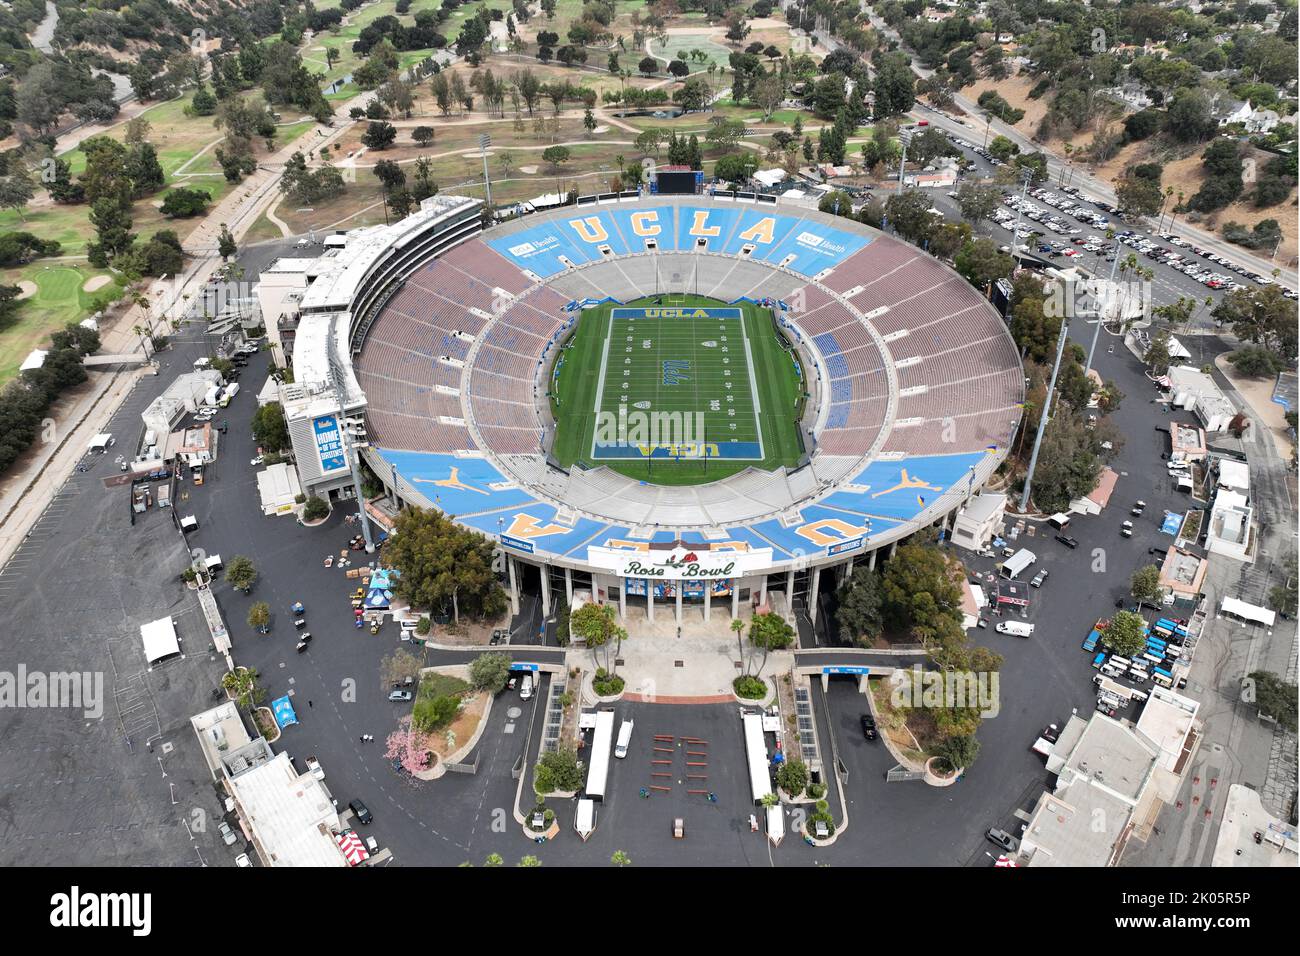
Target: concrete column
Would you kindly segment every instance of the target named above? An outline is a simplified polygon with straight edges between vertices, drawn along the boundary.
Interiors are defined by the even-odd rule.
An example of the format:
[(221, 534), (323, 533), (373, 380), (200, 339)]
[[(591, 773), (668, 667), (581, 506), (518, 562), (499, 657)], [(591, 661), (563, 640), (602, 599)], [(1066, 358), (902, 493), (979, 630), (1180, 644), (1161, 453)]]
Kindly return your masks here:
[(739, 618), (739, 579), (732, 579), (732, 586), (731, 617), (734, 620)]
[(792, 567), (787, 574), (786, 592), (787, 596), (787, 609), (789, 613), (793, 613), (794, 583), (795, 573)]
[(896, 540), (890, 543), (887, 557), (891, 559), (894, 555), (897, 544)]
[(549, 570), (549, 566), (543, 565), (540, 569), (541, 590), (542, 600), (542, 617), (544, 618), (549, 615), (551, 603), (551, 586)]
[(706, 581), (704, 593), (704, 620), (706, 624), (710, 622), (711, 600), (711, 581)]
[(840, 583), (842, 584), (846, 582), (852, 573), (854, 566), (854, 558), (850, 556), (849, 560), (840, 566)]
[(518, 615), (520, 610), (519, 603), (519, 594), (514, 560), (512, 556), (507, 553), (506, 558), (509, 580), (509, 589), (512, 615)]
[(626, 620), (626, 596), (627, 592), (626, 579), (623, 579), (620, 586), (619, 607), (619, 612), (620, 620)]
[(813, 570), (810, 586), (810, 590), (808, 602), (810, 623), (816, 624), (818, 607), (817, 600), (821, 568), (816, 566)]
[(573, 600), (573, 581), (571, 568), (566, 567), (564, 570), (565, 578), (566, 600), (569, 606), (572, 606)]
[(874, 571), (876, 566), (877, 553), (877, 549), (873, 549), (870, 553), (869, 557), (868, 568)]
[(646, 584), (647, 620), (652, 623), (654, 619), (654, 590), (653, 592), (654, 581), (650, 579), (644, 579)]
[(675, 607), (676, 625), (680, 628), (682, 624), (683, 594), (683, 586), (684, 582), (678, 582), (676, 594)]
[(767, 601), (767, 590), (768, 578), (766, 573), (761, 577), (760, 594), (760, 605), (765, 605)]

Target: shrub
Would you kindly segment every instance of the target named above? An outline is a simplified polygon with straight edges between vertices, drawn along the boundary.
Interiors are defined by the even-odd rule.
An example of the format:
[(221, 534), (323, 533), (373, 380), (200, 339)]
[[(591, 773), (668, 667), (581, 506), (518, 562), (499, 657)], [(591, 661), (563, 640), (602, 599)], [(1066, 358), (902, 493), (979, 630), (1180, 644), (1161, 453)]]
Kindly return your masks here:
[(561, 747), (553, 751), (543, 754), (536, 765), (534, 773), (534, 789), (539, 794), (561, 791), (577, 791), (582, 787), (584, 765), (577, 757), (576, 751), (570, 747)]
[(736, 694), (741, 698), (755, 700), (761, 700), (767, 696), (768, 690), (767, 684), (762, 679), (747, 675), (735, 678), (733, 685)]
[(624, 681), (622, 677), (615, 675), (605, 677), (598, 677), (593, 682), (593, 688), (598, 695), (604, 697), (614, 696), (622, 692), (624, 685)]
[(789, 759), (782, 764), (777, 773), (777, 782), (781, 789), (792, 796), (796, 797), (804, 793), (809, 781), (809, 775), (807, 767), (802, 761), (795, 759)]
[(416, 728), (426, 733), (449, 725), (459, 711), (460, 701), (458, 697), (449, 695), (441, 695), (416, 701), (413, 711), (413, 722)]
[(426, 636), (430, 633), (432, 626), (432, 622), (428, 616), (422, 616), (417, 623), (416, 629), (416, 633), (421, 636)]
[(322, 519), (328, 516), (330, 509), (326, 501), (319, 497), (312, 495), (305, 503), (303, 514), (305, 520), (313, 521)]

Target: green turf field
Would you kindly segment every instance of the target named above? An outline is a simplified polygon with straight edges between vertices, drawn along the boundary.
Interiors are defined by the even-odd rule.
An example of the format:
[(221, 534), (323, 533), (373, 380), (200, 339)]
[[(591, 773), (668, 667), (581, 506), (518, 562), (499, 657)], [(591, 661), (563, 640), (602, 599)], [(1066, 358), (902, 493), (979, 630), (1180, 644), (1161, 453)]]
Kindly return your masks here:
[[(683, 485), (717, 480), (752, 466), (767, 470), (795, 464), (801, 454), (794, 411), (802, 387), (789, 353), (783, 349), (768, 312), (745, 302), (732, 306), (699, 296), (665, 296), (660, 304), (653, 298), (585, 310), (552, 369), (552, 406), (558, 425), (552, 454), (563, 465), (606, 466), (630, 477), (659, 484)], [(667, 309), (667, 317), (653, 314)]]

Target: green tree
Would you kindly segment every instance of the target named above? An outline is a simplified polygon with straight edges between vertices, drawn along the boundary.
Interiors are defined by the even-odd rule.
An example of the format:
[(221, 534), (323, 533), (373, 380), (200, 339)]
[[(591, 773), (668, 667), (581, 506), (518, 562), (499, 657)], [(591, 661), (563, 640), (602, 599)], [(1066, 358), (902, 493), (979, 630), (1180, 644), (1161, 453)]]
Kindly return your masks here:
[(986, 290), (994, 280), (1011, 276), (1014, 264), (1010, 254), (1001, 252), (993, 239), (979, 238), (964, 245), (959, 251), (954, 260), (955, 269), (974, 286), (982, 291)]
[(476, 689), (487, 691), (492, 694), (499, 693), (506, 685), (510, 671), (511, 658), (499, 653), (485, 653), (478, 656), (470, 666), (470, 682)]
[(754, 615), (751, 619), (749, 627), (749, 637), (752, 644), (763, 650), (763, 657), (755, 676), (761, 675), (769, 653), (773, 650), (784, 650), (794, 643), (795, 631), (785, 619), (777, 614), (768, 612)]
[(1297, 729), (1297, 684), (1288, 682), (1274, 673), (1260, 670), (1248, 674), (1252, 698), (1246, 701), (1255, 704), (1259, 715), (1273, 717), (1289, 732), (1295, 733)]
[(577, 791), (582, 788), (584, 776), (584, 764), (578, 759), (576, 750), (568, 746), (561, 746), (556, 749), (542, 754), (535, 767), (533, 780), (535, 792), (540, 796), (556, 792)]
[(553, 171), (558, 172), (564, 163), (568, 162), (571, 157), (571, 153), (568, 147), (556, 145), (548, 147), (542, 151), (542, 160), (549, 165)]
[(929, 197), (921, 189), (912, 189), (890, 196), (886, 203), (886, 214), (888, 221), (899, 235), (908, 241), (919, 245), (929, 237), (941, 219), (930, 212), (932, 204)]
[(227, 564), (225, 572), (226, 578), (232, 587), (245, 593), (250, 592), (258, 577), (258, 573), (251, 559), (245, 556), (237, 555)]
[(909, 544), (897, 548), (885, 567), (881, 582), (881, 610), (886, 623), (896, 629), (908, 629), (924, 640), (933, 635), (944, 618), (961, 622), (961, 588), (951, 572), (946, 555), (936, 547), (922, 544)]
[(235, 239), (229, 229), (227, 225), (223, 223), (219, 234), (218, 243), (218, 251), (224, 261), (228, 261), (233, 256), (237, 253), (238, 247)]
[(254, 414), (251, 423), (252, 435), (257, 443), (267, 452), (276, 453), (291, 446), (286, 422), (282, 407), (279, 402), (270, 402), (260, 407)]
[(1149, 564), (1137, 569), (1131, 576), (1130, 583), (1130, 592), (1133, 598), (1141, 603), (1156, 604), (1162, 599), (1163, 591), (1159, 583), (1160, 569), (1156, 564)]
[(480, 533), (462, 528), (441, 511), (407, 506), (398, 516), (387, 548), (389, 565), (400, 571), (396, 590), (415, 607), (443, 610), (450, 608), (456, 621), (463, 609), (475, 617), (488, 617), (503, 613), (507, 599), (492, 569), (494, 546)]
[(1129, 657), (1140, 654), (1146, 645), (1145, 620), (1135, 612), (1121, 610), (1115, 613), (1107, 626), (1102, 630), (1100, 640), (1103, 645), (1118, 655)]
[(839, 589), (836, 621), (842, 641), (866, 647), (872, 646), (883, 630), (882, 601), (880, 578), (876, 572), (864, 565), (856, 566), (851, 575)]
[(618, 867), (626, 867), (632, 865), (631, 857), (624, 850), (616, 850), (611, 857), (611, 864)]
[(971, 182), (964, 182), (957, 188), (957, 201), (963, 218), (971, 223), (976, 224), (989, 219), (997, 208), (1001, 200), (1001, 192), (996, 185)]
[(266, 602), (257, 602), (251, 606), (247, 616), (247, 624), (253, 629), (265, 634), (269, 631), (270, 607)]
[[(590, 649), (604, 647), (605, 667), (612, 674), (616, 673), (618, 656), (622, 642), (627, 636), (626, 630), (616, 624), (613, 606), (593, 603), (586, 604), (570, 615), (570, 630), (584, 641)], [(611, 667), (611, 645), (614, 645), (613, 667)]]
[(785, 760), (777, 772), (777, 782), (779, 787), (792, 797), (797, 797), (803, 794), (809, 782), (809, 772), (807, 766), (800, 760), (792, 758)]
[(315, 495), (308, 497), (303, 510), (303, 519), (307, 521), (317, 521), (327, 517), (330, 512), (329, 504), (323, 499)]
[(974, 736), (964, 736), (947, 737), (935, 749), (935, 753), (947, 766), (950, 771), (967, 770), (971, 767), (977, 758), (980, 750), (980, 745)]

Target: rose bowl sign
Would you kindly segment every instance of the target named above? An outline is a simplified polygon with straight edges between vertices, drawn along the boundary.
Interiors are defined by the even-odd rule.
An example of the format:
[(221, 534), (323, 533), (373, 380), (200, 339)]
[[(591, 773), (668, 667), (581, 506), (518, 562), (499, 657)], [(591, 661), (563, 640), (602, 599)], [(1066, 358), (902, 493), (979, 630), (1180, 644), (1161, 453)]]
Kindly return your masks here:
[(727, 550), (710, 551), (706, 546), (682, 546), (641, 550), (588, 547), (588, 562), (622, 577), (664, 580), (715, 579), (732, 578), (770, 568), (772, 561), (772, 550), (768, 548), (741, 551)]

